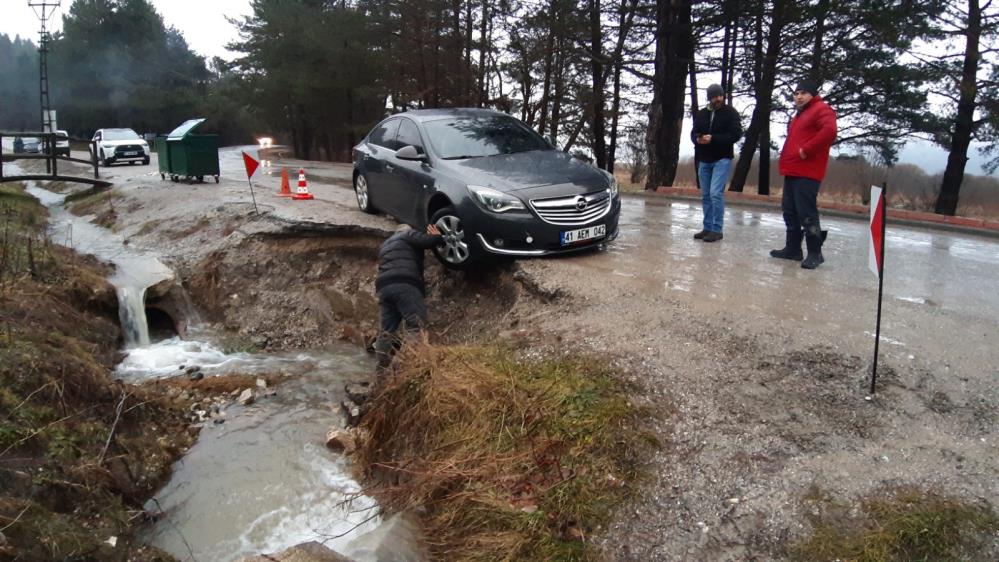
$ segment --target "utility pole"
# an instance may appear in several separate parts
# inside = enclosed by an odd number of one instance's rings
[[[54,132],[51,128],[52,123],[49,91],[47,58],[50,35],[47,29],[48,21],[59,7],[61,0],[28,0],[28,4],[34,11],[39,19],[41,25],[39,46],[40,76],[40,100],[42,132]]]

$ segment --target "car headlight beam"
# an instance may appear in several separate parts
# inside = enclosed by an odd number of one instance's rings
[[[513,210],[524,210],[525,207],[522,201],[514,196],[489,188],[479,186],[469,185],[468,189],[478,203],[487,210],[496,213],[501,213]]]

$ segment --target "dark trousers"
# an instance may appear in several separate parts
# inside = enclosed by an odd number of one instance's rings
[[[809,178],[789,176],[785,177],[782,200],[782,210],[787,231],[796,233],[804,230],[806,237],[821,239],[821,230],[817,205],[817,197],[821,182]]]
[[[417,287],[407,284],[391,284],[378,291],[380,314],[380,331],[374,347],[378,363],[379,370],[384,370],[390,364],[395,351],[402,344],[398,333],[403,323],[405,323],[405,330],[408,336],[417,335],[427,324],[427,310],[423,294]]]

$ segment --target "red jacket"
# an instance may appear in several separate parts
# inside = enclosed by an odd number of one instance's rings
[[[779,162],[780,175],[810,178],[822,182],[827,169],[830,148],[837,135],[836,113],[821,97],[816,96],[789,123],[788,134],[781,152]],[[799,149],[804,150],[807,158],[801,159]]]

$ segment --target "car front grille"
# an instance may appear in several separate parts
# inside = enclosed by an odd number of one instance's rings
[[[121,154],[125,152],[134,152],[140,156],[144,154],[143,148],[139,145],[123,145],[115,147],[115,154]]]
[[[607,189],[589,194],[554,198],[531,200],[530,204],[541,219],[551,224],[561,226],[574,226],[583,225],[599,219],[607,215],[611,208],[611,198]]]

